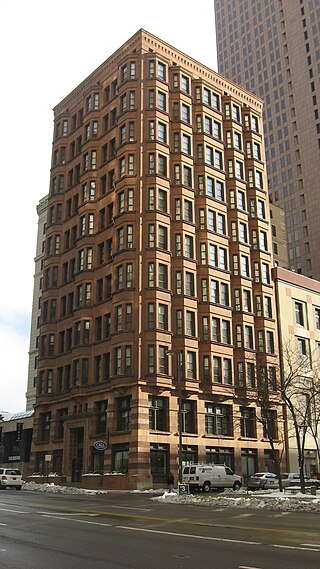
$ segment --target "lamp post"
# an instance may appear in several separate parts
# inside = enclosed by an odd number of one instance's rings
[[[168,355],[177,355],[177,369],[178,391],[178,478],[179,484],[182,484],[182,350],[172,349],[174,350],[167,350],[166,353]]]

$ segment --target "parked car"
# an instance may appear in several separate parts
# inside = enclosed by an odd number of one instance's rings
[[[298,473],[283,473],[285,474],[281,474],[283,488],[285,488],[291,486],[300,486],[300,474]],[[307,487],[311,486],[315,486],[320,489],[320,480],[315,479],[311,479],[306,476],[304,478],[305,484]]]
[[[228,466],[211,464],[192,464],[194,465],[184,467],[183,472],[183,483],[189,485],[190,490],[201,490],[204,492],[208,492],[212,489],[220,489],[231,488],[234,490],[239,490],[242,485],[242,481],[241,476],[236,475]]]
[[[258,472],[249,477],[247,487],[252,490],[259,489],[277,489],[279,486],[279,481],[277,477],[274,473],[268,472]]]
[[[12,487],[12,488],[16,488],[17,490],[21,490],[22,484],[22,477],[21,472],[17,469],[0,468],[0,489],[4,489]]]

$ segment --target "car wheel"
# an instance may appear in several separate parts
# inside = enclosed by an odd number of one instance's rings
[[[17,486],[16,488],[17,490],[21,490],[22,487],[21,486]]]
[[[233,486],[233,490],[236,491],[240,490],[241,486],[240,482],[238,481],[236,481]]]
[[[261,487],[264,491],[265,490],[267,489],[267,482],[264,482]]]
[[[203,484],[202,489],[202,490],[205,494],[206,493],[210,492],[210,488],[211,486],[209,481],[207,481]]]

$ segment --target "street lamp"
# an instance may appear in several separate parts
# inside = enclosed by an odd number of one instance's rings
[[[183,482],[182,477],[182,350],[172,349],[174,350],[167,350],[166,353],[168,355],[177,355],[177,369],[178,391],[178,480],[180,485]]]

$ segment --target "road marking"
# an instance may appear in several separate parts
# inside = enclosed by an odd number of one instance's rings
[[[5,523],[0,523],[0,526],[7,526],[7,524]]]
[[[6,552],[7,550],[6,549],[2,549],[1,547],[0,552]]]
[[[237,516],[232,516],[233,519],[244,518],[249,517],[253,515],[252,513],[242,513],[244,514],[235,515]]]
[[[270,544],[271,547],[287,549],[298,550],[307,551],[320,552],[320,548],[316,549],[312,549],[309,547],[290,546],[282,545]],[[313,547],[315,547],[314,545]]]
[[[320,549],[320,544],[315,543],[311,544],[307,543],[304,543],[300,544],[300,546],[305,547],[319,547]]]
[[[0,508],[0,511],[4,511],[9,512],[21,514],[27,514],[30,512],[26,511],[20,511],[3,508]]]
[[[99,516],[99,513],[92,513],[80,512],[72,513],[54,512],[50,512],[50,515],[57,516],[78,516],[78,515],[82,516],[95,517]],[[46,511],[38,511],[37,514],[44,515],[48,515],[48,512]]]
[[[127,526],[116,525],[112,524],[86,520],[82,520],[58,515],[41,514],[43,517],[60,520],[70,521],[85,524],[106,527],[113,527],[117,529],[121,529],[154,534],[190,538],[207,541],[211,541],[225,543],[234,543],[238,544],[258,546],[262,545],[262,542],[249,541],[232,539],[204,536],[157,530],[142,528],[138,528]],[[270,547],[293,550],[308,551],[320,553],[320,545],[314,544],[301,544],[301,546],[295,546],[272,544],[268,544],[268,547]],[[261,568],[249,566],[239,566],[239,569],[261,569]]]
[[[69,518],[69,519],[64,517],[52,515],[42,515],[42,517],[50,518],[55,519],[64,520],[68,519],[67,520],[86,524],[95,525],[107,527],[113,527],[113,525],[111,524],[97,522],[85,520],[80,520]]]
[[[261,568],[250,566],[239,566],[239,569],[261,569]]]
[[[259,542],[246,541],[231,539],[220,538],[212,537],[202,536],[191,534],[186,534],[180,533],[155,530],[141,528],[137,528],[126,526],[115,526],[116,528],[121,529],[136,531],[150,533],[180,537],[192,538],[202,540],[214,541],[223,542],[243,544],[252,545],[261,545],[261,543]]]
[[[131,510],[147,512],[153,511],[151,509],[147,509],[143,508],[133,507],[121,506],[111,505],[110,508],[120,509]]]

